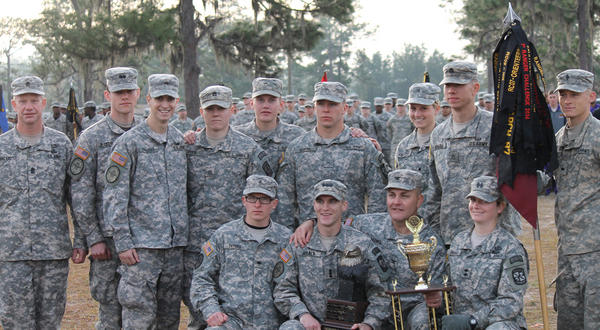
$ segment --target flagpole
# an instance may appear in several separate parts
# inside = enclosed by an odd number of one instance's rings
[[[549,330],[549,321],[547,301],[546,286],[545,278],[544,273],[544,269],[540,236],[539,223],[539,216],[537,221],[536,219],[536,228],[532,228],[533,232],[534,242],[535,255],[536,259],[536,267],[538,279],[538,284],[540,297],[540,301],[542,308],[542,316],[543,320],[544,330]]]

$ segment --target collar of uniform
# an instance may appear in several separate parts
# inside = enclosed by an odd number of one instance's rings
[[[138,125],[140,125],[142,130],[154,141],[158,144],[163,144],[165,141],[160,140],[158,136],[160,134],[153,131],[152,130],[147,123],[145,119],[143,122]],[[166,140],[167,144],[170,139],[169,135],[169,130],[167,127],[166,138]]]
[[[19,149],[25,149],[31,147],[35,147],[37,151],[38,150],[43,150],[50,151],[51,147],[45,143],[46,138],[44,138],[47,132],[47,130],[44,126],[40,139],[40,141],[36,144],[32,146],[19,134],[16,128],[12,130],[12,133],[14,137],[16,147]]]
[[[215,146],[211,146],[208,141],[206,134],[206,128],[203,128],[200,132],[196,133],[196,144],[208,149],[212,149],[224,151],[231,151],[232,145],[232,128],[233,127],[229,126],[228,131],[225,138],[223,142]]]
[[[407,147],[405,148],[410,149],[420,149],[420,146],[418,145],[417,136],[417,129],[415,129],[409,135]],[[427,144],[423,147],[428,147],[428,142]]]
[[[321,241],[321,236],[318,229],[318,225],[314,224],[314,231],[313,235],[311,239],[305,247],[312,250],[319,250],[317,251],[327,252]],[[332,247],[334,251],[337,250],[343,253],[344,249],[345,235],[346,230],[349,230],[342,225],[334,243]]]
[[[342,132],[331,141],[331,144],[338,143],[343,143],[347,142],[350,138],[351,134],[350,130],[348,126],[344,125],[344,128]],[[318,135],[316,131],[317,127],[315,127],[310,131],[312,136],[312,140],[313,144],[320,144],[325,145],[329,144],[325,141],[325,139]]]
[[[580,133],[572,143],[568,144],[567,138],[565,140],[566,130],[566,124],[562,127],[564,127],[561,137],[557,141],[557,147],[563,147],[566,149],[579,148],[582,146],[584,138],[592,120],[596,120],[591,113],[583,123],[583,126]]]
[[[486,239],[483,240],[480,245],[475,248],[477,250],[483,253],[496,252],[500,251],[493,251],[500,231],[501,231],[500,224],[498,223],[495,228]],[[457,248],[463,250],[473,250],[471,242],[471,235],[473,228],[471,230],[467,231],[464,239],[456,239],[452,241],[457,243]]]
[[[237,226],[236,224],[238,236],[240,240],[247,241],[255,241],[254,237],[250,233],[248,230],[248,226],[246,225],[244,219],[243,215],[238,221]],[[266,234],[263,239],[264,240],[258,243],[261,243],[265,241],[269,241],[277,243],[275,235],[273,231],[273,226],[272,219],[269,219],[270,224],[267,228]]]
[[[384,219],[380,219],[385,222],[384,227],[384,232],[385,238],[386,240],[390,240],[395,242],[398,238],[397,236],[398,234],[395,229],[393,225],[391,216],[387,212],[386,215]]]
[[[107,123],[111,131],[116,134],[120,135],[126,132],[125,130],[124,130],[114,122],[110,116],[110,114],[105,115],[100,121],[104,119]],[[139,124],[139,120],[134,116],[131,128]]]
[[[450,116],[450,120],[447,120],[447,123],[450,127],[450,132],[453,137],[476,137],[481,119],[482,115],[482,112],[487,110],[481,110],[477,108],[476,115],[466,127],[464,130],[461,130],[462,134],[457,134],[457,132],[454,132],[454,127],[452,123],[452,113]]]

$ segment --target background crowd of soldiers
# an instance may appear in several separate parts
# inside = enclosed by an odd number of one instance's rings
[[[451,329],[524,329],[523,302],[529,268],[527,254],[515,235],[521,228],[515,210],[504,202],[496,184],[494,155],[488,155],[494,95],[480,94],[475,63],[456,61],[444,66],[443,101],[440,87],[431,83],[412,84],[407,101],[393,93],[373,99],[374,108],[337,82],[315,83],[314,97],[282,95],[283,81],[273,78],[256,78],[240,102],[227,86],[209,86],[200,93],[201,116],[191,121],[179,99],[179,79],[172,74],[153,74],[148,78],[147,111],[141,116],[134,114],[140,94],[135,68],[116,67],[106,70],[106,103],[84,102],[83,132],[73,134],[74,125],[65,119],[65,105],[51,104],[52,113],[41,119],[46,104],[42,80],[34,76],[19,77],[12,83],[13,105],[18,118],[17,127],[0,136],[0,165],[13,180],[3,180],[0,195],[0,318],[3,328],[58,328],[65,309],[68,259],[81,264],[90,255],[90,293],[99,304],[97,329],[177,329],[182,300],[191,312],[190,328],[247,329],[251,328],[318,329],[325,318],[326,300],[346,295],[344,281],[363,281],[362,300],[369,303],[364,316],[352,329],[393,328],[392,308],[383,291],[416,285],[417,278],[395,244],[414,240],[404,221],[415,214],[426,220],[421,237],[438,237],[427,280],[438,284],[446,274],[457,287],[453,315],[444,317],[444,327]],[[556,222],[559,233],[559,275],[557,281],[558,327],[599,328],[597,282],[599,254],[597,216],[600,212],[598,178],[600,171],[600,123],[589,114],[595,99],[592,74],[582,70],[568,70],[558,75],[558,92],[564,128],[556,131],[561,169],[545,182],[557,182]],[[440,307],[440,297],[437,293],[402,298],[402,318],[409,329],[428,328],[427,307]],[[73,243],[68,235],[67,204],[75,227]],[[556,103],[550,102],[551,112],[557,112]],[[346,278],[348,270],[357,276]]]

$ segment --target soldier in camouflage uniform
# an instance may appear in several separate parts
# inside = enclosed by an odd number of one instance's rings
[[[391,147],[391,137],[388,133],[386,126],[388,121],[394,116],[388,112],[383,110],[385,102],[388,102],[391,106],[391,98],[386,101],[380,97],[376,97],[374,100],[375,112],[371,115],[380,121],[382,128],[381,130],[376,130],[377,136],[376,138],[380,145],[381,145],[382,151],[385,157],[386,161],[390,161]]]
[[[354,106],[355,100],[348,98],[345,103],[346,108],[346,112],[344,116],[344,122],[346,126],[352,127],[359,128],[368,134],[369,126],[365,118],[363,118],[360,114],[356,112]]]
[[[228,221],[242,216],[244,209],[242,204],[233,202],[241,196],[247,177],[253,174],[267,174],[272,176],[273,172],[268,162],[267,152],[263,151],[252,139],[229,126],[229,118],[231,114],[231,89],[223,86],[209,86],[200,93],[201,108],[207,125],[202,131],[195,133],[194,144],[187,146],[188,154],[188,192],[190,223],[190,240],[184,254],[185,269],[184,292],[184,302],[192,314],[190,328],[199,327],[203,321],[202,315],[193,306],[189,298],[189,292],[193,272],[202,262],[202,244],[208,240],[216,229]]]
[[[176,128],[181,132],[184,133],[191,130],[195,130],[194,121],[187,117],[187,110],[185,104],[178,104],[176,111],[177,115],[176,119],[170,122],[170,126],[171,125]]]
[[[385,130],[384,124],[374,116],[372,115],[371,110],[371,103],[367,101],[362,102],[360,107],[361,109],[361,116],[364,120],[366,122],[367,128],[365,131],[369,137],[377,139],[378,135]]]
[[[105,116],[111,111],[111,103],[109,102],[103,102],[99,108],[102,110],[102,115]]]
[[[282,318],[273,303],[272,290],[272,277],[280,275],[283,271],[283,263],[278,255],[287,244],[291,232],[283,226],[271,221],[270,214],[277,205],[277,183],[271,176],[253,175],[247,178],[242,199],[246,212],[244,216],[221,226],[203,246],[204,260],[201,266],[195,270],[191,288],[191,299],[196,309],[201,310],[209,326],[221,329],[278,329]]]
[[[484,96],[485,111],[486,110],[492,112],[494,111],[494,94],[488,93],[487,92]]]
[[[96,114],[96,103],[93,101],[88,101],[84,103],[84,116],[81,122],[82,126],[83,131],[84,130],[88,128],[102,119],[102,116]]]
[[[120,278],[118,289],[118,299],[122,307],[123,329],[178,329],[182,295],[183,265],[183,249],[188,243],[189,233],[186,188],[187,170],[185,144],[182,135],[178,130],[169,127],[168,122],[178,102],[178,78],[170,74],[153,74],[148,77],[149,90],[146,99],[150,109],[150,115],[146,120],[125,133],[115,141],[105,174],[106,186],[103,196],[104,220],[112,226],[115,248],[122,264],[119,268]]]
[[[283,122],[288,124],[292,124],[296,121],[297,121],[299,117],[298,116],[295,112],[294,109],[294,95],[288,95],[286,96],[285,97],[285,105],[283,108],[283,110],[279,116],[279,119]]]
[[[307,131],[309,131],[315,128],[317,124],[317,120],[314,111],[314,107],[312,103],[313,102],[309,102],[304,105],[304,109],[306,112],[305,116],[296,121],[295,125],[296,125],[302,128]]]
[[[287,124],[278,119],[278,114],[283,107],[283,102],[281,98],[283,84],[281,80],[274,78],[263,78],[259,77],[254,79],[252,84],[253,90],[250,104],[256,114],[255,119],[243,125],[234,127],[236,130],[252,138],[264,150],[268,153],[268,161],[274,173],[266,173],[270,176],[274,176],[278,171],[279,167],[285,156],[285,152],[290,142],[299,136],[305,133],[305,130],[295,125]]]
[[[244,106],[243,111],[240,107],[240,109],[234,118],[231,124],[232,126],[236,126],[243,125],[252,121],[255,119],[255,113],[252,107],[251,102],[252,98],[250,93],[246,93],[243,98]]]
[[[467,206],[464,197],[467,193],[470,182],[476,177],[483,175],[494,175],[496,171],[494,156],[489,154],[489,144],[493,114],[487,111],[477,109],[473,103],[479,89],[476,64],[469,62],[455,61],[444,65],[444,78],[440,84],[444,86],[444,95],[450,104],[452,111],[451,117],[436,127],[431,134],[430,141],[430,180],[428,194],[423,216],[430,221],[430,225],[439,233],[447,246],[458,232],[468,229],[471,225],[469,219]],[[501,225],[514,233],[520,230],[520,219],[510,214],[517,211],[510,209],[502,216],[508,218],[500,221]]]
[[[117,270],[120,263],[113,239],[113,228],[105,221],[102,204],[105,185],[105,174],[114,141],[132,127],[140,123],[134,118],[134,110],[139,98],[139,88],[137,84],[137,70],[132,68],[116,67],[105,71],[107,89],[104,96],[110,101],[109,106],[114,110],[101,119],[98,124],[82,132],[75,147],[69,170],[71,178],[72,210],[75,225],[75,238],[74,247],[90,251],[90,262],[89,281],[91,296],[99,305],[97,329],[121,329],[121,307],[117,298],[117,289],[120,277]]]
[[[64,134],[48,127],[44,128],[41,117],[45,102],[42,79],[34,76],[23,76],[14,80],[11,85],[13,98],[12,105],[19,117],[16,128],[0,136],[0,166],[6,179],[0,182],[0,324],[5,330],[20,329],[58,329],[65,310],[68,269],[68,259],[72,252],[66,209],[68,197],[68,168],[72,152],[72,144]]]
[[[389,268],[381,254],[381,250],[375,246],[368,236],[348,226],[342,226],[342,215],[349,206],[346,199],[347,187],[337,180],[324,180],[317,183],[311,191],[313,207],[318,219],[313,234],[306,247],[297,247],[289,246],[281,251],[280,256],[283,266],[283,272],[275,277],[275,286],[273,294],[275,304],[280,311],[290,319],[283,324],[280,329],[301,329],[318,327],[325,319],[327,299],[334,299],[348,295],[340,285],[342,277],[340,271],[350,265],[353,269],[364,268],[364,273],[358,277],[363,277],[366,295],[361,300],[369,302],[363,320],[354,326],[358,329],[379,329],[381,324],[390,314],[389,298],[384,294],[385,286],[382,280],[388,277]]]
[[[315,85],[315,94],[313,100],[316,104],[317,116],[317,126],[315,130],[308,132],[292,142],[289,146],[277,177],[280,184],[280,204],[277,211],[279,221],[285,221],[285,225],[293,229],[303,222],[314,217],[311,206],[313,185],[324,179],[335,179],[345,183],[350,189],[347,200],[349,203],[348,214],[353,215],[383,211],[385,207],[383,188],[387,177],[388,167],[382,155],[367,138],[352,138],[350,130],[343,122],[344,108],[343,103],[346,97],[346,87],[338,82],[320,82]]]
[[[594,77],[592,73],[582,70],[567,70],[557,75],[560,106],[567,120],[567,124],[556,133],[556,140],[558,152],[559,167],[554,173],[558,191],[555,206],[555,218],[559,241],[558,248],[558,272],[556,294],[556,305],[558,312],[558,329],[600,329],[600,283],[598,279],[600,275],[600,241],[600,227],[598,223],[600,207],[600,122],[590,115],[589,105],[596,97],[596,93],[592,92]]]
[[[51,105],[52,113],[50,116],[46,117],[44,121],[44,125],[54,129],[67,135],[67,120],[65,115],[60,112],[61,107],[67,108],[63,105],[62,105],[57,102],[55,102]]]
[[[391,153],[390,164],[394,164],[395,160],[395,152],[400,141],[410,134],[413,130],[414,126],[409,115],[405,112],[405,106],[401,107],[398,107],[396,114],[387,121],[386,126],[386,130],[391,142],[390,143]],[[439,92],[439,86],[438,88],[438,94]],[[436,85],[430,84],[434,86]]]
[[[412,169],[422,174],[424,181],[423,194],[427,199],[428,193],[428,188],[427,184],[430,178],[429,163],[429,141],[431,133],[436,125],[435,120],[435,116],[440,91],[439,87],[431,83],[418,83],[412,85],[409,90],[409,99],[407,103],[409,107],[409,117],[416,128],[412,133],[400,141],[395,150],[394,163],[395,169]],[[425,214],[432,214],[423,210]]]
[[[457,234],[454,239],[448,252],[448,263],[451,282],[458,287],[453,293],[453,314],[442,318],[443,329],[479,329],[510,330],[526,329],[527,325],[523,313],[523,300],[527,287],[527,278],[529,269],[527,252],[518,239],[498,225],[499,214],[507,207],[498,189],[496,176],[482,176],[474,179],[471,185],[471,190],[467,197],[469,201],[469,210],[474,226]]]
[[[450,104],[449,104],[445,99],[440,102],[440,109],[437,115],[436,116],[436,123],[439,124],[446,120],[446,119],[450,118],[451,112]]]

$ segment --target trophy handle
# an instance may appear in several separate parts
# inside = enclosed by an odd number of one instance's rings
[[[437,240],[435,236],[431,236],[430,238],[429,249],[429,253],[432,254],[435,249],[435,248],[437,245]]]
[[[405,258],[406,257],[408,256],[406,255],[404,245],[403,247],[402,242],[401,240],[397,240],[396,243],[398,249],[402,254]]]

